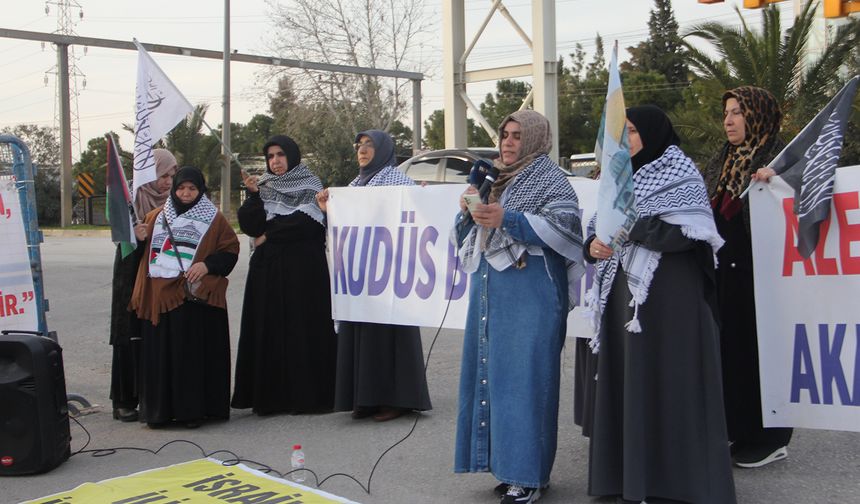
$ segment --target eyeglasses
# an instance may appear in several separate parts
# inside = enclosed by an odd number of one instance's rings
[[[362,148],[374,149],[374,145],[373,142],[368,140],[369,141],[364,141],[355,143],[354,146],[355,151],[357,152]]]

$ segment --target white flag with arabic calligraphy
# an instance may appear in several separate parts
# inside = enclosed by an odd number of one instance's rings
[[[143,47],[135,40],[135,44],[138,49],[138,61],[135,109],[133,195],[136,195],[138,188],[145,184],[153,181],[157,178],[154,158],[152,152],[154,144],[167,134],[181,120],[193,111],[193,106],[176,87]]]

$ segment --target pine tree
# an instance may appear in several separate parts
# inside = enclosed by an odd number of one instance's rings
[[[649,31],[649,38],[634,47],[628,47],[628,51],[631,55],[630,61],[621,64],[621,72],[629,72],[633,70],[644,73],[651,72],[662,75],[669,84],[686,84],[688,80],[688,68],[683,44],[678,34],[678,24],[675,18],[670,0],[655,0],[655,9],[651,10],[648,23]],[[673,108],[681,99],[681,89],[666,89],[660,102]]]

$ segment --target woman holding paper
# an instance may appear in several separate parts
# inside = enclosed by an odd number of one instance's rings
[[[259,415],[281,412],[300,413],[327,412],[333,408],[337,341],[331,317],[330,283],[325,253],[325,218],[314,198],[322,188],[320,180],[302,162],[298,145],[290,137],[279,135],[271,138],[263,147],[268,172],[259,177],[245,177],[247,197],[237,213],[240,227],[245,234],[255,238],[255,248],[250,260],[244,300],[235,374],[235,389],[232,401],[233,408],[251,408]]]
[[[230,224],[205,195],[205,180],[199,169],[187,166],[179,170],[174,178],[170,196],[162,207],[147,214],[144,229],[136,228],[137,239],[144,241],[145,259],[141,261],[130,306],[141,320],[143,337],[141,369],[140,416],[151,427],[158,427],[172,421],[180,422],[191,428],[198,427],[204,419],[229,419],[230,357],[229,329],[226,306],[227,275],[231,272],[238,258],[239,242]]]
[[[338,331],[337,370],[335,393],[335,411],[351,411],[354,420],[372,416],[375,421],[386,421],[394,419],[409,411],[423,411],[432,409],[425,373],[420,331],[418,327],[365,322],[339,321]],[[378,130],[369,130],[357,134],[354,145],[359,166],[359,175],[350,183],[349,187],[365,187],[413,185],[414,181],[397,169],[393,139],[388,133]],[[317,194],[317,202],[323,212],[327,211],[328,189]]]
[[[549,156],[552,138],[548,120],[537,111],[521,110],[506,117],[499,126],[500,158],[495,162],[501,173],[491,186],[487,203],[467,203],[470,195],[479,192],[472,186],[460,200],[460,212],[453,235],[464,271],[470,274],[470,294],[462,354],[454,472],[491,472],[500,483],[495,488],[503,504],[534,503],[548,485],[556,453],[561,351],[565,340],[570,294],[582,273],[582,244],[580,212],[576,193],[556,163]]]
[[[620,502],[678,502],[700,504],[730,504],[736,501],[722,403],[718,328],[716,323],[714,255],[723,242],[717,232],[701,173],[678,146],[679,140],[668,117],[656,106],[644,106],[627,109],[627,127],[632,165],[637,219],[626,242],[613,251],[593,235],[586,241],[585,256],[589,262],[597,261],[594,285],[588,295],[588,305],[594,315],[596,334],[592,347],[599,352],[589,463],[589,495],[617,496]]]
[[[704,173],[707,180],[717,228],[726,242],[718,255],[719,262],[717,270],[723,369],[723,383],[727,424],[733,459],[736,465],[748,468],[759,467],[787,457],[787,449],[793,430],[789,428],[763,428],[761,405],[749,206],[749,199],[739,197],[753,179],[767,180],[774,172],[765,166],[785,147],[779,137],[781,114],[777,100],[766,90],[748,85],[727,91],[722,98],[725,113],[723,124],[727,139],[720,151],[709,163]]]
[[[140,322],[128,309],[141,257],[144,253],[144,247],[138,246],[123,258],[122,245],[118,245],[115,258],[113,272],[110,330],[110,343],[112,347],[111,383],[110,392],[113,408],[113,418],[126,422],[138,421],[139,383]],[[135,215],[142,219],[151,211],[162,206],[169,196],[173,177],[177,169],[176,158],[166,149],[154,149],[152,153],[156,169],[156,180],[143,185],[139,188],[134,200]]]

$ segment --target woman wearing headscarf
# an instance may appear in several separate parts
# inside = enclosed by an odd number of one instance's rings
[[[654,105],[627,109],[627,131],[632,159],[635,202],[638,217],[625,243],[613,250],[592,235],[586,242],[585,259],[597,262],[596,279],[587,297],[597,330],[593,346],[599,352],[594,413],[589,462],[589,495],[616,495],[619,502],[678,502],[698,504],[730,504],[736,501],[722,404],[718,329],[715,318],[714,255],[723,242],[717,232],[701,173],[679,147],[679,140],[667,115]]]
[[[470,211],[463,198],[452,238],[458,246],[463,271],[470,274],[469,301],[462,354],[454,470],[459,473],[489,471],[500,483],[495,489],[503,504],[534,503],[548,485],[556,453],[561,351],[565,340],[571,293],[583,271],[581,217],[576,194],[559,167],[549,156],[552,140],[549,121],[537,111],[525,110],[508,115],[499,126],[500,156],[495,163],[500,172],[489,193],[487,204],[475,204]],[[477,192],[473,186],[465,194]]]
[[[140,324],[135,314],[128,310],[140,259],[143,255],[143,247],[138,247],[124,258],[121,244],[117,246],[113,274],[113,283],[111,309],[110,342],[112,349],[111,384],[110,395],[113,405],[113,418],[126,422],[136,421],[138,417],[138,383],[140,340]],[[134,206],[137,216],[142,219],[151,211],[162,206],[168,197],[177,165],[175,157],[166,149],[153,149],[153,153],[156,169],[156,179],[140,187],[135,197]]]
[[[729,438],[732,442],[732,456],[736,465],[749,468],[762,466],[787,457],[787,449],[793,430],[789,428],[763,428],[761,404],[758,350],[754,292],[752,252],[748,199],[740,197],[752,178],[767,179],[774,171],[766,166],[785,146],[777,136],[780,130],[781,112],[776,99],[766,90],[750,86],[744,86],[726,92],[722,98],[725,113],[723,123],[727,139],[721,150],[710,162],[705,170],[717,228],[727,242],[718,255],[717,279],[720,313],[724,395]]]
[[[322,188],[320,180],[302,163],[299,147],[290,137],[278,135],[271,138],[263,147],[268,172],[258,177],[245,178],[248,197],[238,211],[239,226],[244,233],[255,238],[255,249],[251,257],[245,291],[232,406],[236,408],[252,408],[255,413],[262,415],[278,412],[303,413],[331,411],[333,406],[337,341],[331,316],[330,282],[325,253],[326,232],[324,216],[314,198]]]
[[[432,409],[424,368],[422,344],[419,327],[365,322],[340,321],[338,327],[337,370],[334,410],[339,411],[351,411],[354,420],[371,416],[377,421],[386,421],[396,418],[409,411],[424,411]],[[354,140],[359,168],[359,175],[349,183],[349,187],[365,187],[413,185],[414,181],[397,169],[394,142],[388,133],[378,130],[368,130],[358,134]],[[319,207],[326,212],[329,191],[323,190],[316,196]]]
[[[190,428],[197,427],[204,419],[229,419],[230,349],[226,299],[227,278],[238,258],[239,242],[230,224],[205,195],[207,189],[203,175],[198,168],[185,166],[175,174],[170,194],[163,207],[147,214],[144,229],[136,229],[137,238],[145,242],[146,258],[141,261],[130,306],[141,320],[143,339],[141,365],[140,415],[142,420],[154,428],[175,420]]]

